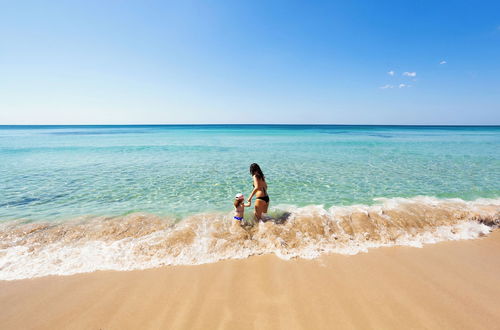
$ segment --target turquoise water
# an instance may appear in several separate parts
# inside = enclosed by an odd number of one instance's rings
[[[283,259],[314,258],[326,253],[354,254],[385,246],[420,246],[447,240],[474,239],[488,234],[500,225],[500,127],[401,127],[379,126],[86,126],[0,127],[0,280],[11,280],[51,275],[65,275],[102,270],[131,270],[173,265],[190,265],[245,258],[255,255],[273,254]],[[239,192],[249,194],[252,188],[248,166],[253,162],[259,163],[266,174],[271,202],[271,211],[265,222],[253,223],[250,209],[245,215],[245,227],[232,220],[233,196]]]
[[[318,204],[327,207],[334,205],[371,204],[377,197],[410,197],[421,195],[443,198],[457,197],[465,200],[500,197],[500,127],[418,127],[366,126],[210,125],[199,126],[0,126],[0,219],[50,220],[88,215],[122,215],[138,211],[178,217],[202,212],[230,211],[233,196],[240,191],[248,195],[252,188],[248,167],[253,161],[260,164],[267,178],[272,206],[288,204],[299,206]]]

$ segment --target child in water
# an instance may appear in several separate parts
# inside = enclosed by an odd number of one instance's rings
[[[242,201],[244,201],[244,195],[240,193],[239,193],[237,194],[236,194],[234,202],[235,212],[233,219],[237,221],[242,221],[244,217],[244,208],[246,207],[250,207],[251,205],[251,200],[250,202],[246,204]]]

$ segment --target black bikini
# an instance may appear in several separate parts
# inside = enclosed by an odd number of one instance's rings
[[[264,196],[260,197],[256,197],[256,199],[259,199],[265,201],[267,203],[269,203],[269,196]]]

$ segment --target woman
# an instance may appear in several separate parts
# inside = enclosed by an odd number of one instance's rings
[[[269,197],[267,193],[267,185],[264,174],[258,164],[254,163],[250,165],[250,173],[253,178],[253,184],[254,188],[248,199],[250,203],[254,195],[256,196],[255,207],[255,217],[257,221],[261,221],[263,213],[267,213],[269,205]]]

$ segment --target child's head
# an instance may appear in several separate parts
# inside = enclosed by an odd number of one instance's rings
[[[244,201],[244,195],[240,193],[236,194],[236,195],[234,199],[234,206],[237,207]]]

